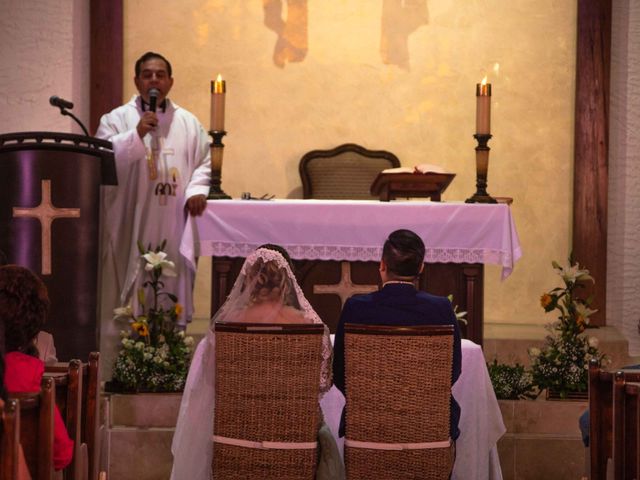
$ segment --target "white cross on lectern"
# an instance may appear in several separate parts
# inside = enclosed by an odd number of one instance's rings
[[[31,217],[36,218],[40,221],[41,227],[42,263],[42,275],[51,275],[51,223],[57,218],[80,218],[80,209],[70,208],[57,208],[52,205],[51,200],[51,180],[42,180],[42,187],[41,202],[39,206],[35,208],[27,208],[13,207],[13,217]]]
[[[378,286],[374,285],[354,284],[351,279],[351,271],[349,262],[343,261],[341,264],[341,279],[339,283],[330,285],[314,285],[313,290],[313,294],[335,294],[340,297],[342,306],[344,306],[344,304],[348,298],[355,294],[362,293],[369,293],[378,290]]]

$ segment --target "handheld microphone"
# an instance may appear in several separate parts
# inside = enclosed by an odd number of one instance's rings
[[[152,112],[156,112],[157,104],[157,100],[160,93],[158,89],[154,88],[152,88],[148,91],[149,99],[149,110]]]
[[[72,109],[74,105],[72,102],[65,100],[55,95],[50,97],[49,101],[52,106],[57,107],[63,109]]]

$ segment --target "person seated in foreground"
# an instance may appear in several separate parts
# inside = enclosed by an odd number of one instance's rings
[[[39,331],[35,341],[39,358],[47,365],[51,365],[57,363],[58,359],[57,359],[53,336],[49,333],[44,331]],[[8,264],[8,260],[6,254],[0,249],[0,267]]]
[[[44,371],[44,362],[38,358],[39,353],[35,344],[35,340],[48,315],[50,304],[46,287],[39,277],[26,268],[15,265],[0,266],[0,320],[3,325],[5,337],[5,361],[4,384],[9,393],[28,392],[39,392]],[[53,450],[54,468],[59,471],[69,465],[73,457],[74,443],[69,436],[57,405],[54,414],[54,441]]]
[[[286,252],[281,246],[265,245],[260,247],[245,260],[240,273],[226,301],[214,316],[206,336],[199,343],[194,354],[187,379],[172,444],[174,460],[171,478],[175,480],[187,479],[208,480],[212,477],[212,446],[215,358],[215,322],[274,323],[298,324],[303,323],[324,324],[305,297],[295,278]],[[322,351],[323,360],[319,378],[321,395],[331,388],[331,347],[328,329],[326,325]]]
[[[413,326],[418,325],[452,325],[454,329],[454,343],[452,381],[452,386],[461,374],[461,339],[457,320],[450,301],[445,297],[435,296],[416,289],[415,282],[424,267],[425,246],[420,237],[410,230],[396,230],[390,234],[384,244],[379,270],[383,288],[375,293],[354,295],[345,302],[335,335],[333,369],[334,385],[345,394],[345,367],[344,334],[346,323],[373,325]],[[460,408],[452,395],[451,400],[451,439],[455,441],[459,435],[458,425],[460,416]],[[340,428],[340,436],[344,437],[345,427],[345,414],[343,410]],[[391,363],[394,358],[388,358]]]

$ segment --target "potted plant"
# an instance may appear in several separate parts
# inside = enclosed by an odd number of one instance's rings
[[[182,313],[182,308],[175,295],[164,290],[163,276],[175,276],[175,264],[167,258],[167,254],[163,250],[167,241],[163,241],[161,245],[153,250],[138,245],[144,265],[144,273],[147,277],[137,294],[139,312],[134,312],[131,306],[114,309],[114,319],[127,320],[129,329],[121,331],[121,347],[115,361],[113,379],[109,386],[111,390],[130,392],[174,392],[183,390],[190,363],[194,341],[192,337],[186,336],[183,330],[178,327],[177,321]]]
[[[591,309],[592,298],[583,299],[576,297],[576,290],[582,287],[581,282],[594,282],[588,270],[580,269],[578,262],[562,268],[556,261],[551,264],[563,281],[564,286],[555,288],[543,294],[539,302],[546,312],[557,312],[557,320],[545,326],[549,333],[542,348],[530,348],[528,353],[531,359],[531,371],[533,382],[540,390],[547,389],[547,398],[567,398],[586,399],[588,387],[588,365],[592,357],[602,361],[605,356],[599,352],[597,338],[585,335],[585,330],[589,325],[589,317],[598,310]]]

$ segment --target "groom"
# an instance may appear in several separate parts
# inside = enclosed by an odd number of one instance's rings
[[[461,374],[461,344],[459,327],[451,304],[447,298],[435,296],[416,289],[414,283],[424,267],[425,246],[420,237],[410,230],[396,230],[390,234],[384,245],[379,270],[382,283],[382,289],[371,294],[355,295],[347,300],[343,308],[335,336],[333,370],[334,384],[345,394],[344,335],[345,323],[373,325],[412,326],[419,325],[454,325],[454,343],[452,381],[452,386]],[[453,441],[459,436],[458,424],[460,416],[460,408],[455,399],[451,396],[451,421],[450,434]],[[340,436],[344,436],[344,424],[345,416],[343,411],[340,427]]]

